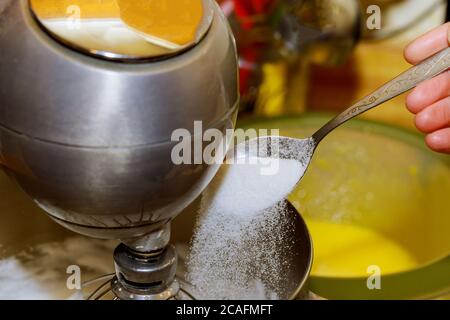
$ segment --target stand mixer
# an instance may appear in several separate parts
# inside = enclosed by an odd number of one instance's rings
[[[119,16],[125,12],[119,1],[59,0],[0,0],[0,162],[5,170],[36,203],[54,220],[66,228],[86,236],[104,239],[120,239],[122,243],[116,249],[114,255],[116,274],[110,283],[116,298],[147,300],[175,298],[181,289],[175,277],[177,258],[174,247],[170,243],[170,222],[200,194],[218,171],[218,165],[194,164],[175,165],[171,159],[171,150],[179,142],[171,140],[172,131],[182,127],[193,133],[194,121],[203,121],[203,130],[214,128],[223,131],[234,128],[238,105],[238,70],[235,44],[226,19],[213,0],[201,0],[201,18],[195,25],[195,36],[189,41],[174,43],[125,25]],[[161,18],[162,30],[167,23],[167,16]],[[178,32],[172,28],[166,35],[170,36]],[[183,20],[177,27],[183,27]]]

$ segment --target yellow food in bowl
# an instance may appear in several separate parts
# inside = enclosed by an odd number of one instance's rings
[[[364,277],[372,272],[371,266],[375,266],[383,274],[387,274],[399,272],[415,268],[419,265],[419,261],[413,254],[414,250],[405,247],[396,241],[381,233],[370,228],[353,225],[339,224],[323,221],[313,220],[309,219],[307,224],[314,242],[315,256],[315,262],[313,265],[312,274],[317,276],[332,277],[352,277],[359,276]]]
[[[129,26],[137,31],[181,46],[186,45],[194,41],[203,16],[203,9],[202,0],[186,0],[182,1],[166,0],[117,0],[120,10],[122,20]]]
[[[80,19],[99,18],[97,19],[110,18],[119,18],[120,15],[116,0],[31,0],[31,5],[34,11],[40,19],[66,18],[73,14],[72,9],[76,7],[79,8]]]
[[[427,265],[450,255],[450,207],[445,204],[450,193],[450,166],[443,161],[439,161],[431,151],[385,136],[357,130],[337,130],[319,147],[310,167],[299,186],[289,198],[309,224],[313,240],[315,259],[312,275],[324,277],[368,277],[367,268],[372,265],[379,266],[383,275],[410,270]],[[299,133],[288,130],[282,134],[299,137]]]
[[[34,11],[39,18],[43,20],[48,19],[64,19],[68,18],[91,19],[120,19],[128,26],[140,34],[159,39],[181,46],[192,43],[195,39],[204,14],[202,0],[185,0],[181,1],[167,0],[31,0],[31,4]]]

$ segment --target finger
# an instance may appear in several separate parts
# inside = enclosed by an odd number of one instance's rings
[[[415,114],[419,113],[428,106],[446,97],[450,94],[450,72],[448,71],[439,75],[432,79],[426,81],[418,85],[408,96],[406,100],[406,104],[409,111]]]
[[[417,128],[421,131],[425,133],[430,133],[437,130],[450,126],[450,96],[437,102],[426,108],[416,115],[415,121]]]
[[[450,128],[445,128],[432,133],[428,135],[427,134],[426,141],[427,145],[433,150],[437,152],[445,153],[450,154]]]
[[[412,64],[416,64],[425,59],[449,46],[449,40],[448,35],[450,23],[447,23],[423,35],[407,46],[404,52],[405,59]]]

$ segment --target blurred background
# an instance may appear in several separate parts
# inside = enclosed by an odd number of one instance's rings
[[[243,96],[242,107],[243,112],[266,116],[276,116],[286,114],[298,114],[308,111],[341,111],[363,96],[405,70],[408,66],[402,55],[404,47],[416,37],[446,21],[447,1],[441,0],[422,1],[418,0],[220,0],[219,2],[230,19],[237,38],[241,61],[241,92]],[[401,96],[384,106],[368,113],[365,117],[375,119],[412,128],[412,117],[402,108],[405,96]],[[380,8],[380,25],[373,29],[373,4]]]

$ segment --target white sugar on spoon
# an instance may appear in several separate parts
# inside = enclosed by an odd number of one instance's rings
[[[289,154],[273,154],[277,146],[272,144],[262,145],[251,145],[252,141],[238,145],[234,150],[234,155],[223,165],[216,176],[203,195],[203,203],[212,211],[219,211],[223,214],[230,214],[242,217],[255,214],[273,206],[288,196],[303,176],[307,168],[307,162],[301,159],[309,159],[313,146],[312,141],[308,141],[289,150]],[[267,157],[266,147],[270,145],[271,157]]]
[[[305,168],[297,160],[286,160],[254,157],[249,159],[256,164],[247,163],[243,164],[224,164],[217,175],[209,186],[204,195],[204,201],[208,204],[209,210],[219,211],[225,214],[230,214],[242,217],[257,213],[267,208],[271,207],[287,196],[294,188],[303,175]],[[264,174],[264,169],[272,170],[268,168],[273,168],[275,174]]]

